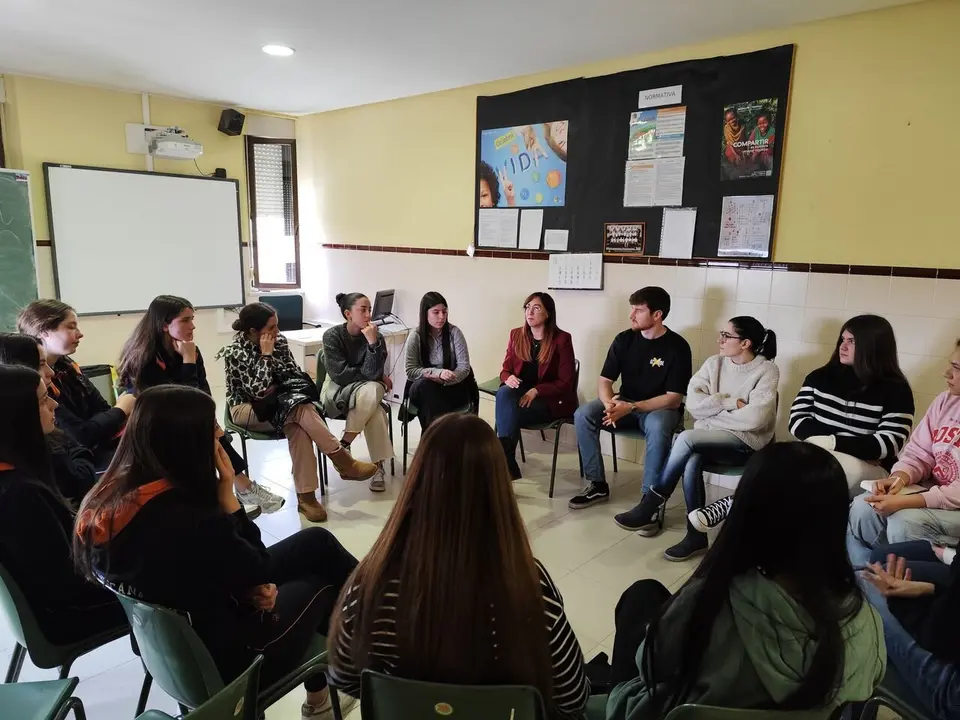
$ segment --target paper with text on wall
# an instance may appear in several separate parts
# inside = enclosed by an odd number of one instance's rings
[[[548,288],[556,289],[601,290],[603,286],[603,253],[564,253],[550,255],[549,269]]]
[[[672,205],[681,205],[682,199],[685,158],[663,158],[645,161],[627,161],[624,179],[624,207],[642,207]]]
[[[544,213],[542,209],[523,209],[520,216],[519,245],[519,249],[539,250],[540,246]]]
[[[676,104],[680,103],[682,98],[682,85],[677,85],[641,90],[639,92],[637,109]]]
[[[697,212],[696,208],[665,208],[663,212],[663,220],[660,245],[659,256],[667,258],[683,258],[688,259],[692,257]]]
[[[517,235],[519,216],[519,209],[480,209],[479,214],[478,244],[482,247],[517,248]]]
[[[727,196],[723,198],[721,215],[720,236],[718,247],[718,256],[766,257],[769,255],[773,213],[774,195],[758,195],[756,196]]]

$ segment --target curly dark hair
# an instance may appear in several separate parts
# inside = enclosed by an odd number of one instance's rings
[[[493,207],[498,207],[500,200],[500,190],[497,175],[493,168],[485,161],[481,161],[479,167],[479,173],[478,188],[480,181],[486,181],[490,189],[491,195],[493,202]]]

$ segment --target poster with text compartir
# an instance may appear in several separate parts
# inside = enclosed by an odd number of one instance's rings
[[[778,99],[768,98],[754,101],[740,102],[727,105],[724,109],[720,159],[722,180],[735,180],[760,177],[768,177],[772,175],[775,148]]]
[[[568,121],[560,120],[527,125],[485,130],[481,131],[478,199],[480,208],[537,207],[564,207],[567,181],[567,149]]]
[[[757,257],[764,258],[769,256],[773,213],[774,195],[758,195],[756,196],[728,196],[723,198],[718,256],[723,257]]]
[[[668,157],[678,157],[683,155],[686,115],[686,107],[670,108],[638,111],[631,114],[628,153],[628,160],[638,160]]]

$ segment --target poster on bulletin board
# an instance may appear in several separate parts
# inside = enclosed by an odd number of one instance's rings
[[[519,126],[482,130],[480,139],[479,204],[480,208],[507,207],[561,207],[566,205],[568,120],[560,120]]]

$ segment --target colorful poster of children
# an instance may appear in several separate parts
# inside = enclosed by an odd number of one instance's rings
[[[554,121],[528,125],[486,130],[481,131],[479,179],[479,208],[509,207],[559,207],[564,206],[567,176],[567,151],[568,121]]]
[[[758,177],[768,177],[772,175],[775,148],[778,99],[773,98],[736,103],[724,107],[721,152],[721,180],[733,180]]]

